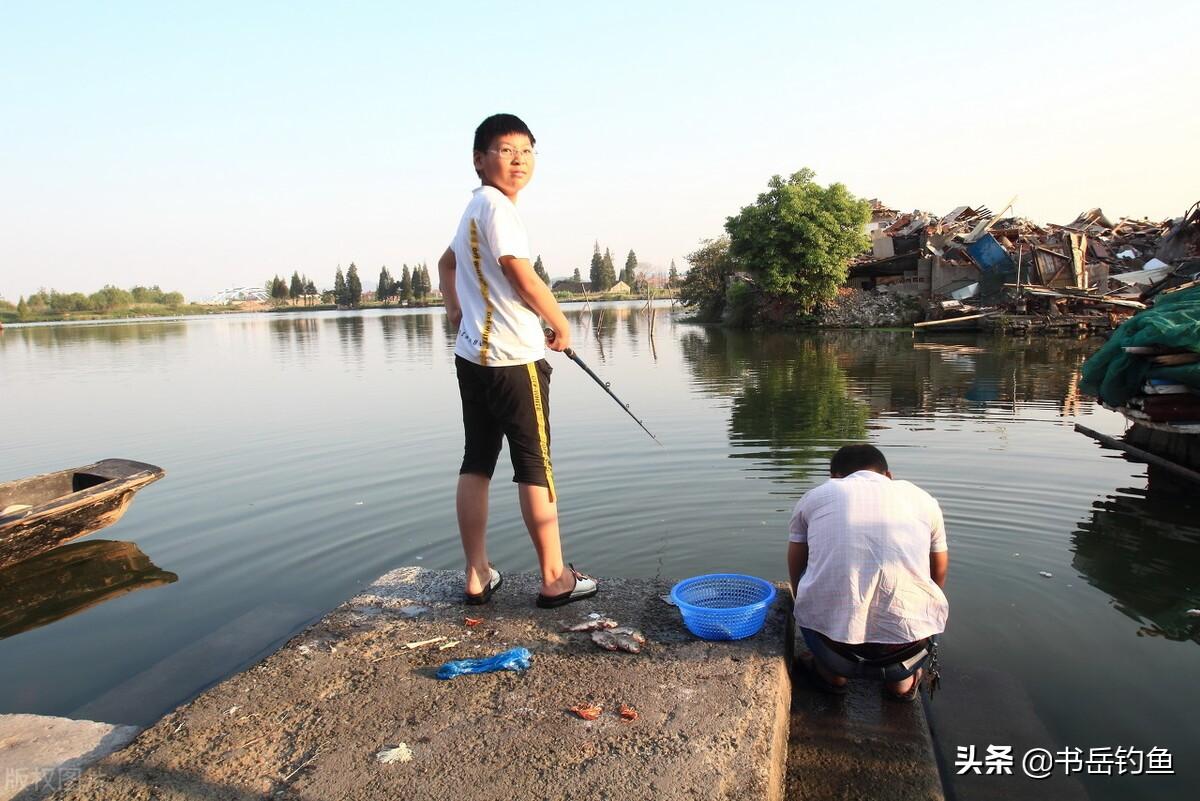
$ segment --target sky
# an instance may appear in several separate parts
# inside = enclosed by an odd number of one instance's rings
[[[1192,40],[1200,15],[1197,2],[1013,2],[952,7],[937,3],[666,2],[550,3],[54,2],[4,3],[0,26],[0,297],[13,301],[40,288],[92,292],[104,285],[159,285],[194,300],[297,270],[330,288],[337,267],[357,263],[365,287],[373,288],[380,268],[435,261],[448,243],[474,185],[470,148],[474,129],[485,116],[501,111],[521,115],[537,137],[537,170],[518,202],[533,244],[553,278],[587,269],[594,241],[611,250],[619,268],[632,248],[644,269],[686,268],[686,256],[765,189],[768,178],[811,167],[820,183],[841,182],[860,197],[876,197],[896,208],[946,212],[956,206],[983,204],[998,212],[1015,194],[1014,212],[1038,221],[1065,222],[1098,205],[1111,217],[1175,218],[1200,198],[1200,128]]]

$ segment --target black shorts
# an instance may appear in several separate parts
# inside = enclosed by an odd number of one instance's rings
[[[485,367],[456,356],[455,361],[462,405],[465,440],[464,457],[459,474],[478,474],[492,478],[503,440],[507,437],[514,473],[514,482],[548,487],[551,502],[556,499],[550,455],[549,387],[552,368],[545,359],[523,365],[495,367]]]

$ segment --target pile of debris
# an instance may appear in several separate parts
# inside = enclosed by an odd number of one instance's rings
[[[865,328],[909,326],[923,317],[922,305],[913,298],[887,293],[865,291],[842,287],[832,301],[823,306],[818,312],[821,324],[826,327],[843,328]]]
[[[921,210],[904,214],[872,200],[872,250],[850,264],[848,287],[916,297],[927,303],[927,315],[935,321],[943,318],[1004,316],[1008,328],[1022,329],[1069,326],[1103,330],[1113,327],[1139,309],[1144,309],[1158,292],[1194,283],[1200,278],[1200,202],[1179,219],[1156,222],[1124,218],[1114,223],[1099,209],[1087,210],[1067,225],[1037,224],[1021,217],[1003,216],[1011,207],[1011,201],[999,215],[984,207],[960,206],[941,218]]]

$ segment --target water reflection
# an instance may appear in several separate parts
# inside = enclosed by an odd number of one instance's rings
[[[363,346],[365,326],[364,319],[361,315],[348,315],[334,318],[341,346],[344,361],[361,368],[363,362]]]
[[[305,316],[282,319],[276,318],[271,319],[269,327],[278,352],[288,355],[295,355],[305,360],[313,354],[319,334],[318,321],[314,317]]]
[[[1167,476],[1151,475],[1147,488],[1124,488],[1094,504],[1088,519],[1081,522],[1072,536],[1073,566],[1093,585],[1113,598],[1117,610],[1144,625],[1138,631],[1139,636],[1159,636],[1178,641],[1191,640],[1200,644],[1200,619],[1186,615],[1187,610],[1200,607],[1200,507],[1193,493],[1186,493]]]
[[[0,640],[43,626],[131,592],[175,582],[178,577],[173,573],[161,570],[132,542],[95,540],[64,545],[0,571]]]
[[[424,362],[431,358],[434,326],[433,316],[429,314],[402,315],[409,352],[415,355],[417,359]]]
[[[929,415],[938,412],[977,413],[985,409],[1007,409],[1014,412],[1022,405],[1057,405],[1064,416],[1080,413],[1082,401],[1077,390],[1079,366],[1097,346],[1096,340],[1033,340],[997,339],[975,336],[914,342],[909,334],[883,331],[830,332],[823,338],[839,351],[839,363],[851,378],[856,394],[868,401],[874,411],[908,416]]]
[[[97,324],[60,325],[25,327],[6,330],[0,338],[0,347],[9,346],[21,343],[34,347],[54,349],[77,346],[84,343],[120,344],[133,342],[146,343],[159,343],[183,337],[186,332],[186,322],[153,322]]]
[[[826,469],[829,456],[844,442],[865,439],[870,409],[864,402],[852,396],[845,371],[839,366],[839,350],[824,339],[786,334],[752,334],[711,329],[683,334],[681,349],[701,388],[709,394],[730,397],[730,440],[743,446],[730,453],[731,457],[759,460],[783,469],[797,480]]]

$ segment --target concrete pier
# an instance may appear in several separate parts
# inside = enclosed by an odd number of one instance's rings
[[[58,799],[307,799],[572,799],[778,799],[783,797],[790,686],[783,655],[786,602],[777,603],[764,630],[755,638],[722,644],[696,640],[681,627],[677,610],[660,599],[669,583],[605,579],[600,598],[552,610],[535,608],[536,578],[511,575],[487,607],[461,605],[461,573],[405,568],[387,575],[252,668],[215,687],[145,731],[131,746],[97,763]],[[438,681],[433,674],[444,661],[492,654],[519,645],[533,651],[533,666],[524,673],[495,673]],[[640,655],[599,650],[586,633],[564,633],[564,625],[583,621],[593,611],[644,631],[648,641]],[[580,704],[601,706],[600,718],[588,722],[568,710]],[[637,720],[626,721],[617,713],[622,703],[637,710]],[[405,645],[439,637],[446,639],[411,649]],[[482,621],[466,626],[467,615]]]
[[[280,799],[379,801],[406,799],[741,799],[942,798],[937,769],[920,704],[895,707],[879,698],[877,685],[857,686],[846,699],[824,697],[788,676],[789,595],[782,590],[762,632],[747,640],[706,643],[684,629],[677,609],[662,600],[672,584],[666,581],[603,579],[601,596],[551,611],[533,606],[539,582],[531,575],[511,575],[486,607],[463,606],[460,572],[403,568],[389,573],[251,668],[217,685],[147,729],[130,746],[95,763],[76,783],[52,796],[60,801],[111,799]],[[520,645],[533,653],[531,669],[437,680],[436,669],[448,660],[491,655]],[[563,630],[598,613],[643,631],[648,641],[640,654],[604,651],[586,634]],[[570,710],[581,705],[601,708],[597,719],[586,720]],[[636,710],[636,719],[621,717],[622,706]]]

